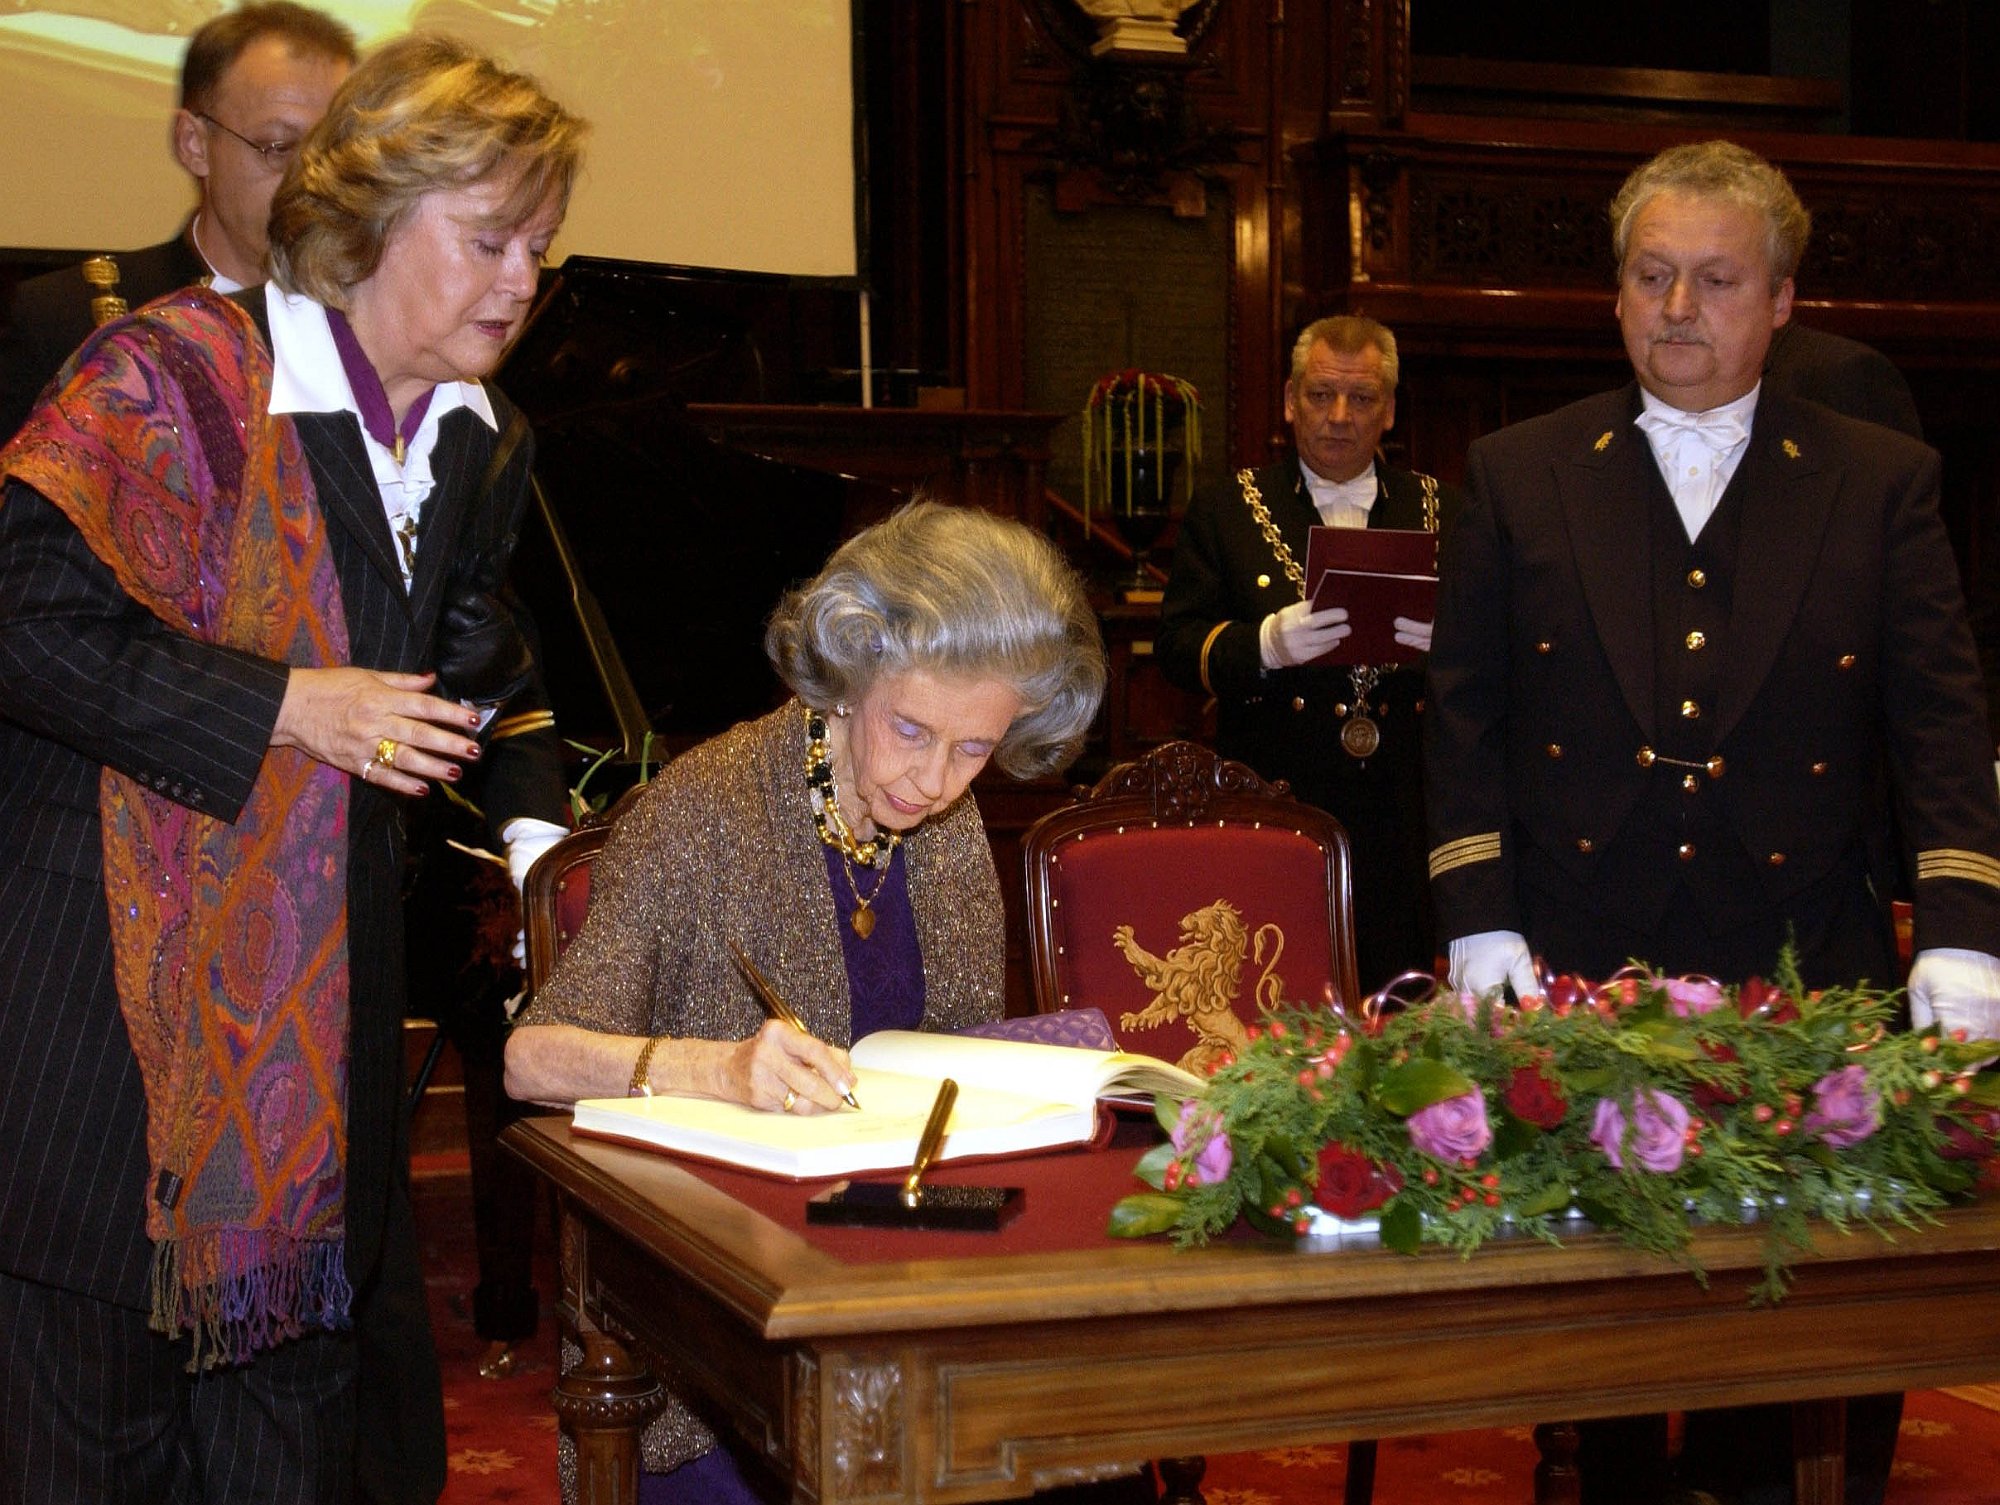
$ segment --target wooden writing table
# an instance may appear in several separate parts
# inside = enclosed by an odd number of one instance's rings
[[[1821,1233],[1819,1257],[1800,1264],[1790,1296],[1774,1309],[1748,1305],[1761,1266],[1758,1228],[1704,1230],[1697,1243],[1710,1283],[1592,1233],[1557,1250],[1531,1240],[1491,1245],[1472,1258],[1233,1239],[1196,1252],[1103,1237],[1105,1212],[1128,1189],[1136,1149],[1120,1148],[940,1170],[936,1179],[1027,1185],[1027,1212],[1001,1235],[892,1234],[804,1227],[805,1188],[571,1136],[561,1117],[516,1124],[504,1142],[556,1185],[560,1201],[564,1316],[584,1338],[587,1361],[558,1387],[556,1406],[578,1442],[585,1505],[633,1499],[637,1432],[659,1403],[651,1372],[668,1373],[764,1462],[778,1497],[804,1502],[960,1502],[1021,1497],[1042,1486],[1114,1475],[1149,1459],[1715,1405],[1823,1398],[2000,1379],[2000,1204],[1969,1206],[1919,1234]],[[1842,1407],[1799,1406],[1801,1505],[1838,1505]],[[1542,1425],[1537,1500],[1575,1500],[1572,1428]]]

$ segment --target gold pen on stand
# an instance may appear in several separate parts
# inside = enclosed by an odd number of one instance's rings
[[[900,1190],[900,1199],[904,1207],[914,1209],[921,1205],[923,1194],[921,1180],[942,1146],[958,1090],[956,1081],[947,1077],[942,1082],[920,1139],[914,1160]]]
[[[727,943],[731,953],[757,997],[773,1018],[803,1034],[811,1035],[801,1018],[739,945],[732,940]],[[860,1106],[851,1088],[840,1093],[847,1105],[858,1110]]]

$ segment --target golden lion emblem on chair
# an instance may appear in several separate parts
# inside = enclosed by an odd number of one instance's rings
[[[1252,998],[1258,1006],[1275,1006],[1283,997],[1284,983],[1274,970],[1285,946],[1283,932],[1275,923],[1264,923],[1251,938],[1239,911],[1226,900],[1218,900],[1181,918],[1180,943],[1162,958],[1137,945],[1132,925],[1118,925],[1112,940],[1154,996],[1143,1010],[1123,1014],[1119,1023],[1124,1030],[1153,1029],[1182,1018],[1200,1038],[1177,1064],[1198,1075],[1207,1075],[1228,1055],[1238,1053],[1249,1043],[1244,1021],[1234,1012],[1247,952],[1262,967]]]

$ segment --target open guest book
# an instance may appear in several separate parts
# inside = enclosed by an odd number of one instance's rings
[[[679,1153],[792,1179],[811,1179],[909,1167],[941,1080],[950,1076],[961,1087],[938,1160],[997,1156],[1088,1143],[1096,1133],[1099,1096],[1109,1093],[1200,1094],[1206,1083],[1179,1067],[1150,1056],[963,1035],[883,1030],[865,1037],[850,1049],[860,1109],[807,1115],[766,1112],[705,1098],[670,1096],[584,1100],[575,1104],[573,1128],[578,1133]]]
[[[1404,663],[1418,657],[1417,650],[1395,642],[1394,619],[1399,616],[1430,622],[1435,616],[1437,535],[1423,530],[1317,527],[1309,529],[1306,571],[1307,591],[1316,611],[1340,605],[1348,610],[1352,632],[1318,661],[1354,664]]]

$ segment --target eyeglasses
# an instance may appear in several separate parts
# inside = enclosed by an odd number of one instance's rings
[[[194,111],[195,117],[225,132],[257,153],[271,169],[282,171],[297,151],[301,142],[297,140],[282,140],[260,143],[249,138],[203,111]]]

